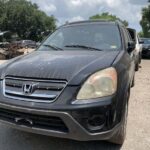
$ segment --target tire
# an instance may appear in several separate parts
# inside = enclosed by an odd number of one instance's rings
[[[131,87],[132,89],[135,85],[135,74],[132,82]]]
[[[121,145],[123,145],[124,142],[126,137],[126,131],[127,123],[128,109],[128,103],[129,97],[130,93],[129,95],[130,92],[128,92],[127,96],[127,100],[125,106],[124,114],[121,126],[120,127],[116,133],[117,134],[113,135],[113,137],[108,141],[114,144]]]
[[[139,63],[138,61],[135,67],[135,71],[139,71]]]
[[[141,64],[142,60],[142,55],[140,53],[139,64]]]

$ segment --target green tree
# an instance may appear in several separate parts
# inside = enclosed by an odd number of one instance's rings
[[[142,25],[143,35],[146,37],[150,37],[150,5],[148,5],[148,6],[142,9],[142,20],[140,21],[141,27]],[[150,0],[148,1],[149,3],[150,1]]]
[[[111,14],[107,12],[105,12],[101,14],[97,14],[95,15],[90,17],[90,19],[102,19],[114,21],[117,20],[121,21],[125,26],[128,26],[128,22],[126,20],[122,20],[116,16]]]
[[[42,39],[42,34],[40,34],[48,31],[48,32],[52,32],[56,27],[56,18],[55,20],[54,16],[47,16],[43,11],[39,10],[38,6],[26,0],[0,0],[0,30],[4,30],[2,31],[8,30],[14,33],[17,33],[20,38],[23,39],[31,39],[37,41]]]
[[[143,32],[141,31],[138,33],[139,37],[144,37]]]

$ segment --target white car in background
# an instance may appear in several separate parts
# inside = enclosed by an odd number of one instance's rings
[[[141,41],[137,33],[136,36],[136,50],[139,54],[139,65],[141,63],[142,55],[142,47],[143,41]]]
[[[142,38],[139,40],[143,43],[142,46],[142,57],[145,58],[150,58],[150,38]]]
[[[139,64],[141,63],[142,55],[142,46],[143,42],[141,41],[140,40],[138,35],[136,31],[136,30],[128,28],[128,30],[131,36],[132,40],[136,43],[135,52],[135,71],[138,71],[139,69]]]

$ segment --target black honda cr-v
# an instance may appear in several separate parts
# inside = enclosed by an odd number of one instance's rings
[[[81,141],[98,140],[106,140],[118,144],[122,144],[125,138],[126,124],[128,108],[128,102],[130,93],[130,89],[134,84],[135,65],[134,58],[134,52],[135,44],[132,40],[126,28],[120,22],[104,21],[84,21],[82,22],[69,23],[59,28],[45,40],[37,50],[29,54],[11,60],[0,66],[0,80],[1,84],[0,97],[0,121],[15,128],[35,133],[53,136],[57,137],[73,139]]]

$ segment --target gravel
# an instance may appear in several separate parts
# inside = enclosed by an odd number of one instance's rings
[[[55,150],[150,150],[150,128],[149,130],[150,124],[150,60],[143,60],[141,66],[142,66],[140,70],[136,74],[136,81],[135,86],[132,90],[131,92],[131,96],[129,104],[129,113],[128,120],[127,135],[126,140],[122,148],[118,146],[115,146],[109,143],[105,142],[79,142],[75,141],[56,138],[39,135],[28,133],[27,133],[10,128],[9,128],[4,125],[0,124],[0,150]]]
[[[150,150],[150,60],[143,60],[141,66],[142,68],[136,74],[136,79],[135,86],[132,90],[131,92],[131,96],[129,106],[128,126],[127,129],[127,138],[122,149],[125,150],[129,149],[130,150]]]

